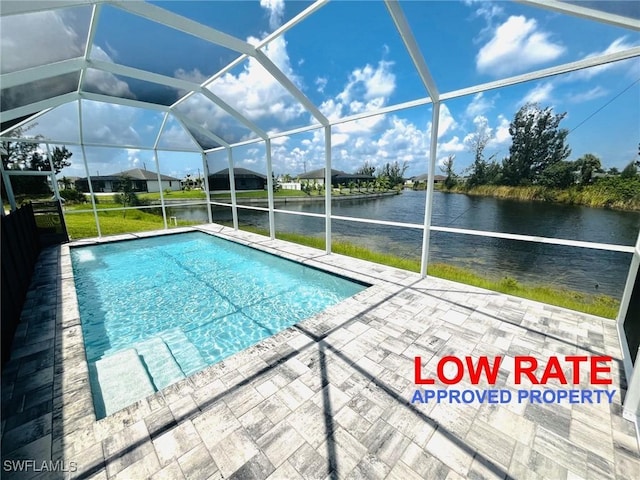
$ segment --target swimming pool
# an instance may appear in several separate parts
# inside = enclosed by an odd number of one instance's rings
[[[192,232],[72,248],[71,255],[86,353],[97,418],[104,417],[193,373],[226,358],[363,290],[366,286],[313,268],[200,232]]]

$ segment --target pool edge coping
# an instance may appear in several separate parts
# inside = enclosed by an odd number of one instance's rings
[[[212,377],[222,376],[233,368],[233,364],[252,360],[254,348],[269,340],[271,349],[287,342],[295,331],[295,326],[289,327],[249,347],[180,380],[112,414],[100,419],[96,417],[89,377],[89,371],[84,342],[70,253],[71,248],[133,240],[152,237],[193,232],[200,232],[239,244],[320,270],[365,285],[364,290],[296,324],[304,326],[328,315],[340,316],[339,308],[345,302],[357,302],[359,294],[386,283],[383,279],[316,261],[320,257],[326,257],[327,253],[313,248],[295,244],[290,244],[307,251],[307,255],[295,254],[277,249],[272,242],[291,243],[274,239],[216,224],[199,226],[110,236],[73,241],[61,246],[61,260],[62,298],[64,302],[58,304],[58,310],[63,312],[60,324],[61,331],[78,326],[77,334],[69,335],[69,342],[62,345],[62,351],[67,350],[76,351],[80,346],[82,357],[74,358],[76,368],[86,374],[78,380],[85,384],[91,401],[90,408],[86,404],[82,410],[91,412],[67,420],[71,422],[85,424],[89,419],[97,425],[119,422],[126,419],[141,418],[151,413],[154,409],[145,408],[160,401],[173,393],[199,384],[201,379],[211,380]],[[418,274],[380,265],[381,268],[395,270],[419,278]],[[72,285],[66,287],[65,280]]]

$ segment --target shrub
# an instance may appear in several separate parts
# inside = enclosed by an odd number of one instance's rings
[[[75,189],[64,189],[59,191],[60,196],[67,202],[72,202],[85,203],[87,199],[83,193]]]
[[[549,166],[542,171],[539,180],[539,184],[549,187],[567,188],[575,183],[574,169],[576,168],[574,162],[564,161],[559,161]]]
[[[633,178],[637,177],[638,169],[638,168],[634,162],[631,162],[622,170],[621,175],[622,178]]]
[[[120,192],[113,195],[113,201],[117,204],[122,205],[126,207],[132,207],[140,205],[140,200],[135,192]]]

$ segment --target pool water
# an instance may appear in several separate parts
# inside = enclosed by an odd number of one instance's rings
[[[192,232],[73,248],[71,253],[81,321],[97,416],[104,416],[132,402],[127,391],[144,382],[140,398],[250,346],[363,290],[366,286],[263,252],[200,232]],[[136,367],[122,368],[134,362]],[[142,380],[147,375],[148,385]]]

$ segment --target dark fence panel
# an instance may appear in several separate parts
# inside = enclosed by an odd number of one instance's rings
[[[635,279],[630,301],[626,316],[623,324],[626,337],[629,348],[631,359],[634,364],[640,360],[640,270]]]
[[[68,236],[60,202],[56,201],[38,201],[33,203],[33,209],[35,221],[38,229],[40,243],[42,247],[68,242]]]
[[[40,245],[39,234],[31,204],[27,204],[8,215],[1,217],[1,300],[1,331],[2,365],[9,359],[11,345],[30,283],[36,261],[40,252]]]

